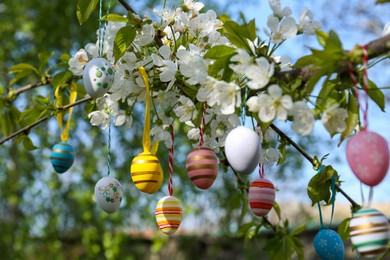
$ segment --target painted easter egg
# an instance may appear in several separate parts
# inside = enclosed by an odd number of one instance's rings
[[[350,236],[352,244],[360,256],[367,257],[376,257],[386,252],[387,250],[389,239],[389,232],[390,232],[388,220],[386,216],[379,211],[375,209],[371,208],[364,208],[354,213],[351,219],[349,227],[350,229]]]
[[[164,233],[168,235],[173,234],[179,227],[181,222],[182,216],[182,206],[180,200],[173,196],[166,196],[159,200],[156,206],[155,214],[157,223],[160,230]]]
[[[98,181],[95,186],[94,192],[96,200],[98,204],[104,211],[108,213],[112,213],[118,210],[120,206],[122,199],[122,188],[120,182],[114,178],[109,176],[105,176]]]
[[[265,178],[259,178],[252,183],[249,189],[248,197],[250,206],[254,214],[258,216],[263,216],[267,215],[272,208],[275,201],[275,187],[273,183]]]
[[[314,247],[317,254],[321,259],[326,260],[344,260],[344,245],[342,240],[338,233],[333,230],[329,229],[321,229],[316,235],[314,239]]]
[[[94,58],[88,62],[84,69],[83,76],[83,83],[85,88],[87,92],[91,97],[96,98],[100,97],[105,94],[111,85],[114,79],[114,71],[112,66],[110,62],[103,58]]]
[[[160,187],[162,183],[163,179],[163,172],[158,159],[156,156],[148,151],[147,151],[138,155],[133,159],[130,170],[132,180],[136,187],[141,191],[150,194],[155,193]]]
[[[260,159],[261,151],[261,142],[259,136],[252,130],[248,128],[242,126],[238,126],[238,127],[230,131],[226,138],[225,143],[225,153],[228,161],[230,165],[236,172],[247,175],[251,174],[259,163]]]
[[[374,186],[380,183],[386,175],[389,168],[389,158],[390,156],[387,141],[380,135],[370,131],[363,130],[351,138],[348,143],[346,150],[347,160],[353,172],[360,181],[365,184],[370,186]]]
[[[207,189],[212,186],[217,176],[218,172],[218,159],[214,152],[209,148],[199,146],[192,150],[188,155],[186,161],[186,168],[188,176],[192,182],[195,186],[201,189]]]
[[[61,143],[54,145],[52,151],[50,155],[51,162],[53,166],[55,171],[58,173],[63,173],[67,171],[73,164],[75,157],[75,152],[73,148],[69,143],[65,142],[61,142]]]

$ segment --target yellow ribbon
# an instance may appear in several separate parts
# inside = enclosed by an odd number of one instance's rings
[[[148,76],[144,68],[142,66],[138,68],[138,69],[141,76],[145,85],[145,120],[144,124],[143,141],[143,147],[144,151],[149,151],[150,149],[150,97],[151,99],[150,92],[150,88],[149,83]],[[158,149],[158,142],[153,142],[152,146],[152,150],[151,152],[152,154],[156,154]]]
[[[67,142],[69,135],[70,121],[72,114],[73,110],[73,106],[70,109],[69,107],[69,114],[64,130],[63,127],[63,117],[65,113],[61,112],[60,111],[57,115],[57,120],[61,133],[61,141],[63,142]],[[77,93],[77,84],[73,82],[71,82],[70,87],[70,94],[69,103],[71,104],[75,102],[76,101]],[[58,100],[60,87],[57,87],[55,91],[55,98]],[[59,101],[60,105],[61,103],[63,102]]]

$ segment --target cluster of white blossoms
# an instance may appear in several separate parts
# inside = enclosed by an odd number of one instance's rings
[[[206,106],[206,126],[204,136],[205,144],[217,151],[224,146],[225,137],[230,130],[240,124],[240,118],[245,106],[256,115],[260,121],[267,123],[276,120],[291,120],[293,130],[302,135],[311,134],[316,116],[304,100],[294,100],[272,79],[276,70],[290,70],[289,58],[273,56],[274,49],[258,39],[248,42],[251,51],[236,46],[220,32],[223,24],[212,9],[202,13],[203,4],[192,0],[186,0],[178,9],[153,10],[161,20],[159,24],[155,23],[143,23],[142,29],[138,30],[135,38],[127,52],[114,64],[113,51],[115,34],[125,23],[108,22],[104,36],[104,46],[103,55],[113,64],[115,71],[115,79],[107,94],[97,100],[97,110],[88,115],[92,124],[107,127],[110,117],[114,117],[116,125],[132,126],[131,112],[118,109],[126,103],[131,111],[136,102],[143,102],[145,98],[145,85],[137,69],[142,66],[146,69],[150,83],[154,109],[153,124],[151,131],[154,141],[162,141],[170,147],[169,125],[176,120],[188,126],[188,139],[199,140],[199,113],[203,113],[203,107]],[[268,29],[264,29],[270,40],[276,47],[284,41],[301,33],[312,34],[320,27],[318,22],[313,21],[311,12],[305,8],[301,13],[297,23],[289,7],[282,8],[279,0],[268,0],[273,12],[268,18]],[[76,75],[82,75],[84,67],[89,60],[98,56],[98,44],[88,44],[69,60],[70,70]],[[226,46],[235,50],[226,63],[226,67],[217,73],[211,74],[210,69],[216,61],[205,57],[206,53],[215,46]],[[341,121],[345,119],[342,108],[329,108],[323,115],[322,121],[329,131],[342,131],[344,126]],[[275,162],[279,157],[278,153],[270,148],[268,158],[264,154],[265,162]],[[226,69],[232,70],[233,75],[226,82],[222,75]],[[158,30],[163,45],[157,46],[154,39]],[[268,47],[268,53],[256,51],[263,47]]]

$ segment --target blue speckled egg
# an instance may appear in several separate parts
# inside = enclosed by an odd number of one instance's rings
[[[51,162],[54,168],[57,173],[63,173],[67,171],[72,165],[74,161],[75,157],[75,152],[72,146],[66,142],[61,142],[61,143],[54,145],[50,156]]]
[[[314,239],[314,247],[317,254],[322,260],[340,260],[344,259],[344,245],[342,240],[338,233],[330,229],[321,229],[316,235]]]

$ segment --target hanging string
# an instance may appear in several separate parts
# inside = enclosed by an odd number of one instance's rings
[[[374,192],[374,190],[372,186],[370,186],[369,196],[368,201],[368,203],[367,207],[370,207],[371,206]]]
[[[264,164],[260,163],[259,164],[259,172],[260,178],[264,178],[265,169],[264,168]]]
[[[365,203],[365,199],[363,189],[363,184],[364,183],[360,182],[360,190],[362,202],[362,205],[366,204]]]
[[[350,62],[349,65],[348,69],[353,85],[354,85],[353,90],[354,93],[358,102],[358,109],[362,111],[363,117],[363,129],[367,129],[368,127],[368,114],[369,102],[368,75],[368,64],[367,66],[368,60],[368,55],[367,51],[366,46],[359,46],[362,48],[363,56],[363,90],[365,91],[365,95],[364,100],[365,104],[364,107],[361,105],[360,100],[360,95],[357,87],[358,83],[358,81],[355,75],[355,74],[354,70]]]
[[[206,102],[204,102],[203,107],[202,115],[201,124],[199,127],[200,133],[200,139],[199,146],[202,146],[204,142],[204,129],[206,124],[205,122],[206,106]]]
[[[169,175],[168,190],[169,196],[172,196],[173,192],[173,182],[172,178],[173,174],[174,152],[174,129],[172,123],[169,127],[171,130],[171,138],[172,142],[169,153]]]
[[[61,133],[61,141],[63,142],[67,142],[69,137],[69,134],[70,122],[73,111],[73,107],[69,108],[69,113],[65,128],[63,128],[63,119],[64,113],[62,112],[58,113],[57,116],[57,120]],[[70,89],[69,104],[71,104],[75,102],[77,97],[77,84],[73,82],[69,85]],[[59,100],[59,95],[60,87],[57,87],[54,94],[56,101],[58,105],[62,106],[62,103],[60,99]]]
[[[329,227],[331,227],[333,219],[334,213],[335,202],[336,190],[336,185],[334,176],[332,176],[331,181],[331,194],[332,192],[331,199],[331,216],[330,220]],[[321,206],[319,202],[317,202],[318,210],[319,210],[320,222],[320,229],[324,229],[323,220]],[[318,170],[316,174],[320,174],[324,167],[325,166],[321,165]]]
[[[102,14],[103,4],[103,0],[100,0],[99,7],[99,21],[98,40],[98,56],[101,57],[103,56],[104,42],[106,27],[107,23],[103,23],[102,25],[102,19],[103,15]],[[111,1],[109,1],[108,4],[108,8],[106,14],[106,15],[109,14],[110,7],[111,5]]]
[[[241,121],[243,126],[245,126],[246,110],[246,103],[248,96],[248,88],[249,87],[245,86],[245,91],[243,103],[241,105]]]
[[[108,133],[108,139],[107,144],[108,148],[107,159],[107,173],[108,177],[110,175],[111,163],[111,151],[110,153],[111,147],[111,121],[109,116]]]

